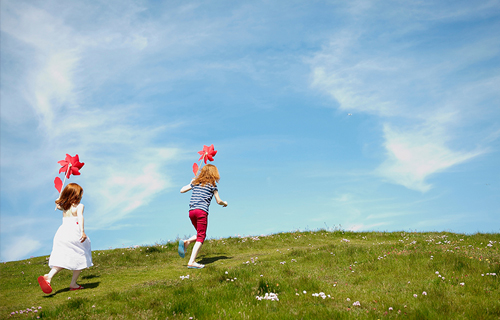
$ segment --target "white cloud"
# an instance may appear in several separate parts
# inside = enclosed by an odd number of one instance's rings
[[[389,97],[397,82],[395,75],[404,72],[405,64],[386,57],[361,57],[352,55],[351,51],[359,50],[356,42],[360,36],[352,32],[345,32],[334,38],[327,46],[310,61],[312,68],[312,87],[325,92],[335,99],[338,103],[338,108],[346,111],[365,112],[377,115],[386,116],[401,115],[401,106]]]
[[[79,60],[77,53],[73,50],[60,51],[48,54],[47,60],[42,67],[33,77],[33,84],[31,104],[41,117],[41,121],[46,128],[51,128],[58,125],[55,120],[59,113],[64,110],[63,105],[74,105],[74,92],[73,73]]]
[[[78,44],[71,31],[59,17],[50,15],[45,11],[32,6],[21,3],[17,6],[13,5],[7,1],[3,9],[7,12],[2,15],[2,30],[30,49],[17,49],[17,57],[25,69],[16,76],[23,78],[22,89],[15,92],[24,94],[26,100],[40,118],[41,124],[48,128],[53,126],[55,117],[64,105],[75,105],[75,95],[73,79],[79,60],[79,53]],[[18,116],[25,117],[24,113]]]
[[[4,245],[2,240],[2,256],[6,261],[10,261],[19,260],[25,258],[35,251],[41,247],[40,241],[36,240],[31,237],[27,235],[15,237],[9,239],[10,241]]]
[[[181,153],[181,149],[156,144],[155,139],[172,129],[184,125],[178,121],[165,121],[160,125],[153,125],[143,116],[148,114],[147,107],[139,104],[119,104],[108,98],[106,106],[99,105],[94,97],[90,100],[88,90],[96,90],[97,86],[114,82],[120,71],[128,70],[137,62],[134,57],[137,50],[145,50],[149,45],[149,37],[153,31],[144,24],[144,28],[134,28],[135,14],[143,9],[134,5],[121,7],[127,19],[120,21],[129,33],[107,24],[105,19],[102,28],[94,28],[74,30],[70,25],[74,22],[69,17],[75,12],[70,10],[61,15],[54,15],[54,8],[46,7],[44,11],[31,4],[8,2],[2,9],[2,31],[9,35],[10,46],[1,50],[10,54],[19,67],[15,72],[17,83],[6,91],[2,83],[2,94],[9,96],[8,105],[2,105],[2,109],[8,109],[7,115],[2,111],[2,122],[11,127],[10,133],[14,141],[26,132],[28,144],[2,144],[2,181],[9,185],[8,192],[14,194],[27,188],[25,181],[29,181],[32,188],[47,187],[57,173],[38,168],[57,168],[56,161],[63,159],[66,153],[79,154],[81,161],[86,163],[77,179],[85,184],[86,193],[96,194],[99,210],[88,211],[86,218],[93,222],[92,228],[116,227],[116,223],[151,201],[156,195],[170,186],[170,179],[163,168]],[[101,54],[107,50],[119,50],[121,55],[116,58],[111,54]],[[27,104],[32,112],[17,108],[17,104]],[[37,161],[37,170],[33,170],[33,158]],[[104,69],[107,62],[110,67]]]
[[[388,29],[374,30],[359,22],[361,17],[356,16],[349,28],[337,31],[326,45],[309,60],[311,68],[311,86],[331,96],[337,103],[334,107],[346,112],[366,113],[378,117],[383,125],[383,135],[386,158],[374,172],[388,181],[422,192],[428,191],[432,186],[428,181],[429,176],[471,159],[485,152],[489,137],[493,136],[491,126],[481,125],[492,120],[492,114],[498,117],[498,111],[491,108],[500,98],[498,89],[499,79],[495,73],[475,71],[472,67],[499,55],[500,43],[490,32],[481,32],[479,36],[446,46],[440,46],[431,55],[421,43],[427,39],[426,32],[432,33],[433,24],[427,26],[420,20],[413,20],[409,17],[404,29],[397,28],[401,20],[400,11],[403,16],[407,15],[399,6],[383,13],[388,19],[384,25]],[[433,16],[435,20],[465,19],[464,11],[456,8],[451,16],[446,14]],[[366,6],[359,0],[354,8],[362,8],[357,13],[369,20],[369,15],[379,9]],[[487,6],[474,11],[471,15],[487,14]],[[426,10],[418,6],[414,8],[409,7],[423,17]]]
[[[179,154],[179,150],[175,149],[159,148],[146,150],[133,161],[125,163],[120,163],[120,159],[98,166],[88,174],[96,179],[88,181],[88,188],[93,191],[93,200],[98,206],[89,217],[90,221],[89,228],[94,229],[100,229],[115,228],[118,223],[133,212],[138,208],[147,204],[160,192],[172,186],[167,176],[163,173],[165,165]],[[146,162],[145,159],[151,159]]]
[[[387,158],[381,165],[376,172],[390,181],[394,183],[402,185],[410,189],[425,192],[429,190],[431,185],[425,181],[431,175],[442,171],[457,164],[464,162],[477,156],[482,153],[481,151],[469,152],[459,152],[450,150],[446,145],[445,135],[435,129],[429,128],[422,128],[411,131],[407,129],[403,131],[394,129],[389,125],[384,125],[384,132],[385,141],[384,145],[387,151]]]

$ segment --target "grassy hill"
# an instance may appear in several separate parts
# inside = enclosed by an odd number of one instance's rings
[[[93,251],[94,267],[83,271],[79,282],[86,289],[78,291],[69,291],[71,272],[64,270],[54,278],[52,284],[54,291],[51,295],[42,294],[36,278],[49,271],[47,264],[48,256],[1,264],[1,295],[0,318],[5,319],[142,319],[373,319],[398,318],[421,319],[500,319],[500,234],[477,234],[382,232],[356,233],[341,231],[316,231],[283,233],[264,236],[207,240],[201,250],[199,261],[207,266],[201,270],[187,269],[187,258],[181,259],[177,253],[177,243],[158,244],[151,246]],[[266,294],[275,293],[279,300],[265,300]]]

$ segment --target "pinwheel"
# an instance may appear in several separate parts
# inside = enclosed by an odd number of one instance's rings
[[[196,163],[193,164],[193,172],[195,176],[198,174],[199,169],[201,169],[201,163],[203,160],[205,164],[207,164],[207,160],[210,161],[214,161],[214,157],[217,153],[217,150],[214,150],[214,145],[212,144],[213,145],[209,146],[204,145],[202,150],[197,153],[201,155],[199,159],[200,163],[200,166]]]
[[[80,175],[79,171],[84,165],[84,163],[79,162],[79,158],[78,153],[73,157],[67,154],[65,160],[57,161],[61,166],[59,173],[65,172],[64,182],[57,176],[54,181],[55,187],[60,194],[65,181],[65,180],[69,178],[71,174],[76,175]]]
[[[76,175],[80,175],[79,169],[80,170],[84,165],[84,163],[80,163],[78,154],[77,154],[73,157],[72,157],[68,154],[66,154],[66,156],[65,160],[58,161],[58,163],[62,166],[60,170],[59,169],[59,173],[64,172],[66,172],[66,178],[69,178],[71,174]]]
[[[218,153],[216,152],[218,151],[214,150],[214,146],[213,144],[209,147],[204,145],[203,150],[198,152],[201,156],[199,159],[199,161],[203,159],[206,165],[207,162],[207,158],[210,161],[214,161],[213,157]]]

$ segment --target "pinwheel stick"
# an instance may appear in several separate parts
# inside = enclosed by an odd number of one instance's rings
[[[199,164],[198,166],[198,170],[196,174],[197,177],[198,175],[201,171],[202,167],[201,165],[204,160],[203,159],[207,154],[207,152],[205,152],[205,154],[202,159],[201,159]]]
[[[67,175],[69,170],[70,170],[71,166],[72,166],[70,162],[68,165],[68,167],[65,173],[64,178],[61,189],[61,191],[60,191],[58,199],[60,198],[61,194],[62,193],[66,178]],[[57,206],[56,204],[55,210],[57,210]]]
[[[73,164],[69,163],[68,166],[67,170],[66,170],[63,182],[61,189],[60,195],[61,194],[65,183],[65,181],[67,177],[69,170],[71,169],[72,165]]]

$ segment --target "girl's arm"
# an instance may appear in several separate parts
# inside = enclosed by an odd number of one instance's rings
[[[87,237],[84,231],[84,218],[83,216],[84,206],[83,204],[79,204],[77,208],[77,212],[78,224],[80,225],[81,235],[80,242],[84,243],[83,242],[87,239]]]
[[[192,188],[191,183],[195,180],[193,179],[192,179],[190,184],[187,185],[181,188],[180,193],[184,193],[191,190]]]
[[[214,195],[216,200],[218,204],[224,206],[222,207],[226,207],[229,204],[225,201],[222,201],[217,190],[215,192],[214,190]]]

